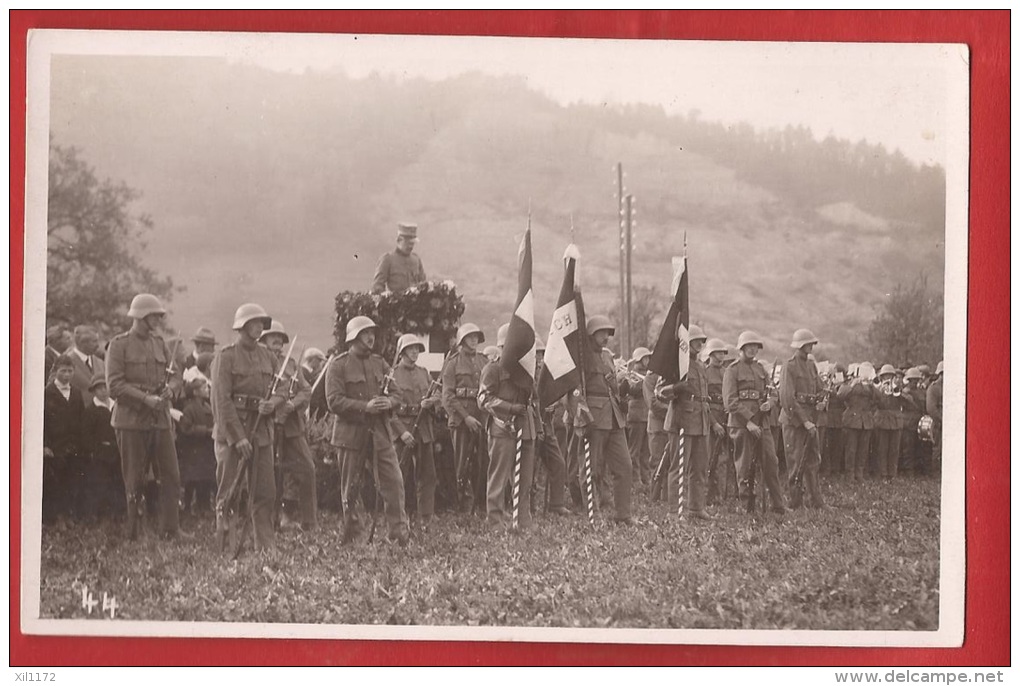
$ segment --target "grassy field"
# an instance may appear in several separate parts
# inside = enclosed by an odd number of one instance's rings
[[[495,625],[573,627],[882,630],[934,630],[938,627],[939,577],[939,480],[907,477],[892,482],[869,481],[859,485],[837,479],[824,482],[825,495],[833,510],[802,510],[754,521],[733,502],[715,508],[716,522],[679,521],[661,504],[636,497],[637,527],[622,527],[600,520],[592,530],[582,516],[537,516],[534,528],[521,535],[489,529],[481,519],[464,514],[440,515],[425,536],[417,532],[406,549],[384,542],[380,524],[374,542],[341,547],[337,514],[324,511],[316,533],[280,535],[276,555],[245,554],[236,562],[214,552],[211,518],[183,520],[190,537],[167,544],[150,532],[134,543],[123,540],[115,523],[80,526],[64,521],[42,528],[41,615],[53,618],[101,618],[100,605],[89,615],[81,605],[84,586],[100,601],[104,592],[117,598],[117,618],[146,620],[428,625]]]

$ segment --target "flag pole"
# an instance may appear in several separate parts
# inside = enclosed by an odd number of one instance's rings
[[[678,475],[677,479],[678,489],[677,511],[678,517],[683,517],[685,508],[685,488],[686,484],[685,473],[685,432],[682,426],[678,429],[677,444],[677,455]],[[683,268],[686,273],[686,265],[688,252],[687,245],[687,231],[684,232],[683,255]]]
[[[509,427],[515,438],[515,453],[513,467],[512,490],[512,513],[511,526],[513,531],[519,531],[520,493],[520,483],[523,441],[523,428],[515,417],[511,417]],[[531,199],[529,198],[527,226],[527,231],[531,232]],[[525,239],[527,241],[527,232]]]

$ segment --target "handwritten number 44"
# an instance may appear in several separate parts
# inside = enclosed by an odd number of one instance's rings
[[[104,614],[108,612],[111,619],[115,618],[116,612],[120,606],[117,602],[115,596],[111,596],[104,592],[103,595],[101,610]],[[82,590],[82,607],[87,610],[88,614],[91,615],[93,611],[100,603],[85,586]]]

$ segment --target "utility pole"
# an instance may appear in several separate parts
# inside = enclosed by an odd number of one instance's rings
[[[625,349],[619,351],[622,356],[629,354],[629,311],[627,307],[627,283],[626,279],[627,267],[627,221],[625,211],[625,204],[622,163],[616,164],[617,179],[618,218],[619,224],[619,267],[620,289],[619,295],[620,329],[619,345]]]
[[[634,199],[634,195],[626,195],[625,218],[626,229],[625,252],[625,262],[626,276],[625,280],[626,302],[626,310],[625,319],[626,323],[625,334],[625,348],[621,353],[626,360],[637,342],[634,340],[633,323],[632,280],[632,264]]]

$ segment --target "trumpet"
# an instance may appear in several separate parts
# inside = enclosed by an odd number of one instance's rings
[[[628,363],[623,360],[614,360],[615,370],[618,382],[625,380],[634,385],[638,385],[643,383],[648,373],[643,374],[629,368]]]

